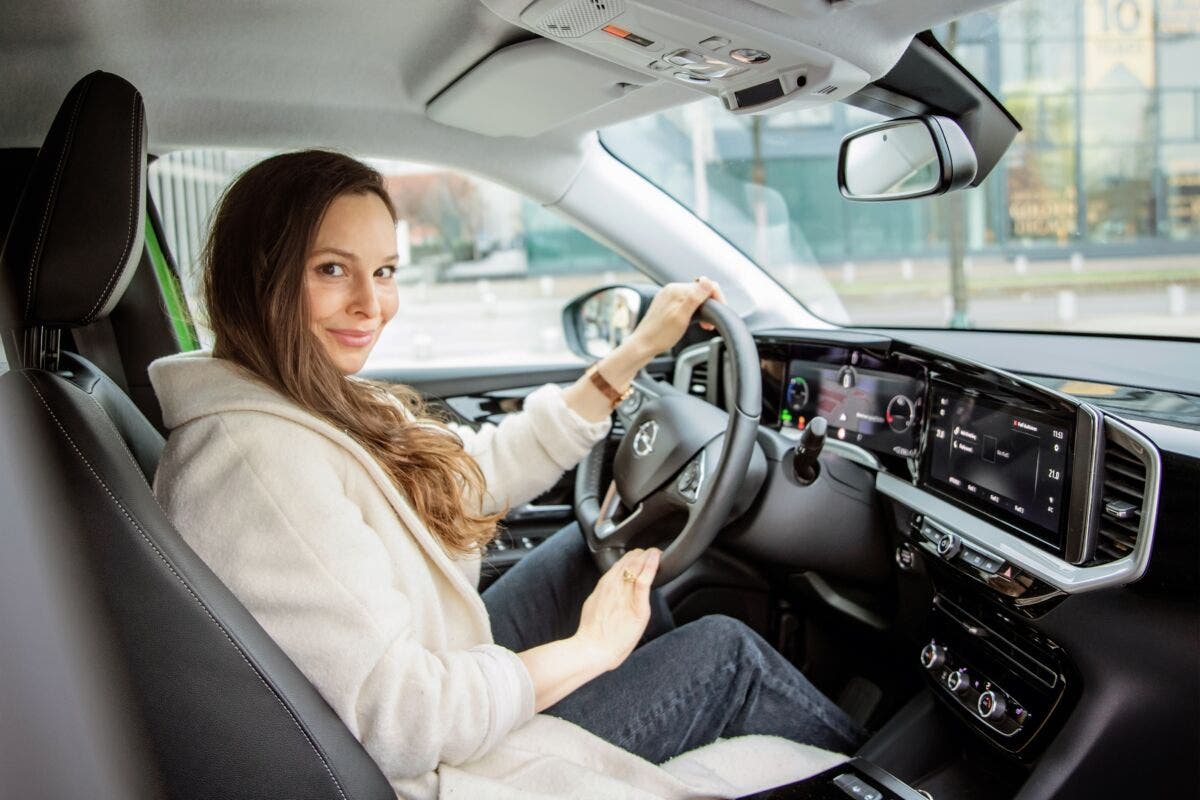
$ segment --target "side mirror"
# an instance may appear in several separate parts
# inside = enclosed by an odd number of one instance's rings
[[[869,201],[898,200],[942,194],[964,188],[974,180],[977,170],[977,160],[973,147],[957,123],[947,117],[925,115],[893,120],[854,131],[843,139],[839,150],[838,183],[842,195],[849,199]]]
[[[649,306],[653,293],[652,289],[626,286],[609,286],[588,292],[574,299],[564,308],[562,318],[566,342],[571,351],[589,360],[602,358],[623,342],[633,331]]]

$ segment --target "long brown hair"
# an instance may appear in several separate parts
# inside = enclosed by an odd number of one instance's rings
[[[428,415],[419,395],[409,387],[374,383],[342,375],[311,330],[303,282],[305,261],[325,212],[334,199],[346,193],[378,195],[395,220],[395,210],[380,173],[343,154],[312,150],[273,156],[247,170],[228,188],[218,207],[202,258],[203,292],[209,326],[215,335],[214,356],[235,362],[304,409],[348,433],[380,462],[410,503],[452,555],[476,554],[494,537],[499,514],[483,514],[484,478],[476,461],[465,452],[459,439]]]

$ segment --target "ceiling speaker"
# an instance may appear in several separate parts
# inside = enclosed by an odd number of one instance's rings
[[[547,12],[532,21],[533,26],[546,35],[559,38],[577,38],[598,29],[609,22],[625,10],[625,0],[568,0],[550,8]]]

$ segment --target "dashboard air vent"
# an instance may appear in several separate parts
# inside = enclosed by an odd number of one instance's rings
[[[1103,465],[1103,483],[1095,561],[1106,562],[1122,558],[1133,551],[1140,531],[1146,491],[1147,468],[1141,457],[1129,447],[1117,441],[1106,425]]]
[[[708,365],[707,361],[701,361],[693,365],[687,388],[689,394],[705,399],[707,398],[708,376]]]

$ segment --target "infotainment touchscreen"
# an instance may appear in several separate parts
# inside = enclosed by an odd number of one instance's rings
[[[1032,526],[1040,539],[1061,550],[1063,522],[1066,517],[1069,453],[1071,445],[1070,427],[1031,413],[935,387],[931,394],[929,479],[938,487],[988,513],[1018,523],[1023,529]]]

